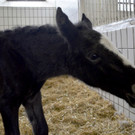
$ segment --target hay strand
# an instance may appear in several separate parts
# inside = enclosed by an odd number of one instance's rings
[[[106,101],[97,93],[91,90],[88,86],[77,80],[71,77],[67,76],[60,76],[62,77],[53,78],[48,80],[42,88],[42,100],[43,108],[49,127],[49,135],[135,135],[135,123],[130,120],[123,115],[118,115],[115,110],[113,106],[110,102]],[[26,116],[26,114],[23,107],[21,107],[19,112],[20,118],[19,116],[21,135],[32,135],[31,125],[30,125]],[[0,135],[4,135],[4,133],[1,118],[0,119]]]

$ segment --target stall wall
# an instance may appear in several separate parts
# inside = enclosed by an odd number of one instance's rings
[[[131,0],[79,0],[79,17],[81,20],[82,13],[85,13],[87,17],[91,20],[94,26],[98,26],[100,25],[107,24],[118,21],[123,20],[129,18],[133,18],[135,17],[135,13],[134,9],[135,1]]]
[[[134,65],[135,65],[135,26],[131,27],[129,27],[122,29],[110,31],[102,33],[103,34],[107,36],[114,44],[127,59]],[[99,92],[101,96],[108,100],[112,102],[112,103],[116,109],[118,113],[122,113],[126,115],[128,117],[134,121],[135,121],[135,109],[130,107],[129,106],[127,102],[122,99],[119,98],[109,93],[103,91],[99,89],[97,91]]]
[[[37,25],[52,24],[56,24],[55,18],[56,12],[56,8],[54,7],[0,7],[0,30],[10,29],[18,26],[34,25],[39,26]]]

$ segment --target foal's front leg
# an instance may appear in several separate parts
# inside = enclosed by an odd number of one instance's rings
[[[41,101],[41,95],[39,91],[33,98],[30,98],[23,104],[26,110],[28,116],[33,128],[34,135],[48,135],[48,127],[45,119],[44,117]]]
[[[6,106],[2,109],[1,113],[4,125],[5,131],[5,135],[20,135],[18,123],[18,113],[19,107],[13,107],[5,105]]]

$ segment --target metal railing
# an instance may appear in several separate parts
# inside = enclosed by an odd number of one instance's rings
[[[87,17],[91,20],[94,26],[102,25],[123,20],[130,18],[134,18],[135,16],[135,0],[80,0],[79,3],[79,16],[81,20],[81,14],[84,13],[85,13]],[[132,64],[135,64],[135,26],[131,26],[133,27],[121,28],[120,28],[116,30],[115,29],[104,32],[102,30],[100,31],[103,35],[104,34],[110,38],[110,39],[114,44]],[[124,100],[117,97],[111,94],[98,89],[97,92],[100,93],[101,96],[110,101],[114,104],[115,107],[118,112],[123,113],[128,117],[134,121],[135,121],[135,109],[130,107]]]
[[[97,26],[110,23],[115,22],[122,20],[124,20],[130,18],[134,18],[135,16],[135,0],[79,0],[79,18],[81,18],[81,14],[84,13],[85,13],[87,17],[91,20],[95,27],[96,26]]]

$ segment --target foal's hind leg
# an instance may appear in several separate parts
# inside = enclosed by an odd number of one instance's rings
[[[44,117],[41,101],[41,95],[39,91],[34,97],[29,99],[23,104],[26,110],[28,116],[33,128],[34,135],[48,135],[48,127],[45,119]]]
[[[4,105],[7,106],[3,108],[1,112],[2,117],[4,125],[5,131],[5,135],[20,135],[18,123],[18,111],[19,107],[13,107]]]

